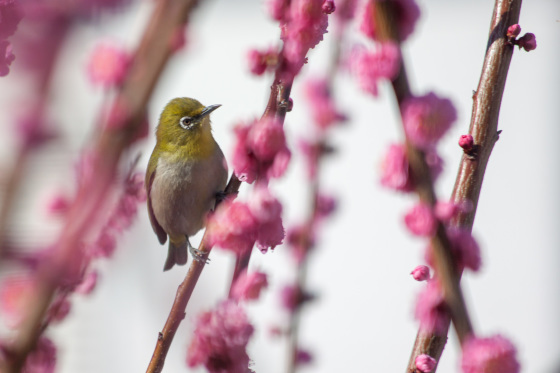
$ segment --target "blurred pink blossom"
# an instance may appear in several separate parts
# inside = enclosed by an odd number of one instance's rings
[[[313,228],[308,225],[297,225],[289,229],[287,233],[287,242],[292,250],[292,254],[296,262],[301,263],[307,256],[309,250],[314,247],[315,241],[315,233]]]
[[[301,366],[310,364],[313,360],[313,356],[310,351],[300,348],[296,351],[296,365]]]
[[[122,84],[125,78],[132,61],[131,55],[121,47],[105,43],[97,45],[93,51],[87,67],[89,77],[92,83],[102,86],[106,88],[114,86],[118,86]]]
[[[15,59],[15,57],[12,51],[12,45],[8,41],[4,40],[0,42],[0,77],[5,76],[9,74],[9,68],[12,63]]]
[[[266,274],[258,271],[254,271],[250,273],[246,270],[240,274],[235,283],[232,289],[232,295],[233,299],[240,300],[255,300],[259,298],[262,289],[268,287],[268,283]]]
[[[194,334],[187,352],[187,363],[190,368],[202,365],[211,373],[248,373],[249,357],[246,350],[248,342],[254,331],[244,310],[232,300],[220,302],[215,309],[205,312],[198,316],[195,326]]]
[[[94,289],[97,283],[99,275],[97,271],[94,270],[85,274],[81,282],[77,286],[74,290],[76,293],[86,295],[90,294]]]
[[[423,265],[418,265],[420,266],[415,267],[411,274],[416,281],[424,281],[429,280],[430,276],[430,270],[427,266]]]
[[[437,221],[431,208],[431,207],[421,202],[420,202],[407,212],[404,217],[404,221],[409,231],[413,234],[419,236],[426,237],[430,237],[434,235],[437,227]]]
[[[0,283],[0,311],[3,316],[2,318],[7,326],[11,328],[17,328],[26,316],[28,309],[28,302],[35,294],[37,286],[35,278],[29,273],[21,273],[5,277]]]
[[[262,75],[266,70],[275,68],[278,62],[278,54],[275,48],[270,48],[266,51],[262,52],[258,50],[254,49],[249,50],[248,55],[249,68],[252,73],[256,75]]]
[[[70,312],[71,308],[71,304],[67,296],[57,296],[52,303],[49,308],[47,314],[48,319],[52,322],[61,322],[67,317]]]
[[[415,360],[415,364],[416,368],[422,372],[432,372],[438,362],[435,359],[430,356],[426,354],[422,354],[417,356]]]
[[[444,301],[443,295],[438,283],[437,280],[430,280],[426,285],[426,286],[418,296],[415,309],[415,318],[420,321],[420,325],[421,329],[427,332],[433,332],[440,333],[445,332],[447,316],[447,307]]]
[[[21,8],[21,1],[11,0],[0,0],[0,41],[2,41],[13,35],[17,29],[19,23],[23,17],[23,12]]]
[[[467,339],[463,346],[462,353],[461,365],[463,373],[520,373],[520,366],[516,357],[516,348],[509,340],[500,335],[496,335],[488,338],[480,338],[472,337]]]
[[[357,48],[352,52],[351,63],[350,67],[357,79],[362,89],[376,97],[378,94],[378,85],[381,79],[391,80],[396,77],[400,69],[400,50],[397,44],[389,42],[379,43],[376,50],[366,50],[363,48]]]
[[[448,130],[458,117],[456,111],[450,100],[440,98],[433,93],[428,93],[427,95],[409,98],[404,101],[401,108],[404,128],[407,136],[411,143],[420,148],[426,150],[436,145],[436,144]]]
[[[434,209],[434,213],[436,217],[444,223],[449,223],[457,214],[462,213],[468,213],[472,211],[473,205],[471,201],[467,200],[464,200],[456,203],[452,201],[437,201]]]
[[[65,214],[68,210],[70,206],[70,201],[67,196],[60,194],[54,194],[47,202],[46,209],[49,214],[56,215],[61,215]]]
[[[320,193],[317,197],[316,201],[315,214],[315,219],[321,219],[325,218],[329,216],[336,210],[337,206],[337,201],[335,197],[328,195]]]
[[[391,4],[394,15],[397,25],[399,37],[399,41],[404,41],[414,30],[416,23],[420,16],[420,10],[414,0],[367,0],[362,15],[360,26],[360,31],[365,35],[377,41],[377,26],[375,22],[375,2],[380,1],[384,1]]]
[[[262,252],[266,252],[269,248],[272,249],[281,244],[285,236],[285,231],[282,222],[282,204],[272,195],[267,187],[263,185],[256,186],[249,202],[249,207],[258,224],[256,240],[257,246]]]
[[[457,263],[458,268],[468,268],[475,272],[479,270],[481,266],[480,247],[470,232],[464,229],[458,228],[447,228],[447,234],[450,242],[453,255]],[[432,266],[434,265],[433,252],[431,245],[428,245],[426,252],[426,262]]]
[[[309,108],[313,118],[313,122],[319,130],[324,130],[330,127],[337,122],[345,121],[347,117],[336,109],[329,89],[327,80],[324,77],[319,79],[310,79],[305,82],[304,89],[304,93],[309,103]]]
[[[230,250],[240,254],[252,248],[257,236],[258,222],[253,215],[248,205],[242,202],[237,201],[225,200],[219,207],[208,219],[207,239],[210,245],[216,245],[224,249]]]
[[[280,300],[283,307],[289,312],[293,312],[297,309],[304,303],[315,298],[312,294],[306,293],[297,285],[287,285],[282,288],[280,294]]]
[[[40,336],[34,349],[28,354],[23,368],[21,373],[54,373],[55,371],[57,359],[57,350],[55,345],[48,337]]]
[[[381,167],[381,185],[388,188],[404,192],[409,192],[413,190],[412,180],[410,178],[410,172],[408,160],[405,147],[403,144],[391,144],[382,160]]]

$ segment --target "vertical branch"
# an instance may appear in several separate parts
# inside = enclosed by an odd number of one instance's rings
[[[518,23],[521,5],[521,0],[506,1],[502,0],[496,0],[491,22],[488,42],[484,61],[478,87],[473,97],[473,106],[469,133],[473,136],[475,147],[473,154],[463,154],[452,195],[453,202],[471,201],[473,206],[471,211],[459,213],[457,217],[452,221],[452,225],[466,229],[472,230],[485,171],[494,145],[498,138],[497,126],[500,107],[508,71],[513,52],[513,45],[509,44],[506,37],[507,28],[512,25]],[[407,372],[415,371],[415,358],[421,354],[427,354],[439,361],[447,339],[447,332],[450,320],[448,318],[446,331],[440,334],[436,334],[419,331],[417,335],[408,365]]]

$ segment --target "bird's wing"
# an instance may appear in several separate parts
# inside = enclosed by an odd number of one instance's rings
[[[152,206],[151,197],[151,189],[156,173],[156,168],[157,164],[150,159],[146,176],[147,201],[148,211],[149,218],[153,229],[157,236],[160,243],[163,244],[167,241],[167,234],[161,226],[157,220],[154,214]]]

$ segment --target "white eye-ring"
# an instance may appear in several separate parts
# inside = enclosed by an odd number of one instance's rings
[[[184,129],[190,129],[192,126],[193,122],[193,118],[189,117],[190,116],[185,116],[180,119],[180,126]]]

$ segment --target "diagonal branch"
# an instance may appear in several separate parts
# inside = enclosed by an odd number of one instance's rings
[[[472,230],[485,171],[494,145],[498,138],[499,133],[497,127],[500,107],[508,71],[513,52],[513,45],[509,44],[506,38],[507,28],[511,25],[518,23],[521,5],[521,0],[508,1],[504,0],[496,0],[490,27],[489,37],[486,54],[478,87],[473,97],[474,102],[469,132],[474,138],[475,150],[472,154],[463,154],[452,196],[453,202],[472,201],[473,209],[468,212],[461,212],[451,224],[465,229]],[[427,354],[439,361],[447,339],[447,332],[449,325],[448,318],[446,331],[441,334],[418,332],[408,365],[407,372],[415,372],[415,358],[421,354]]]

